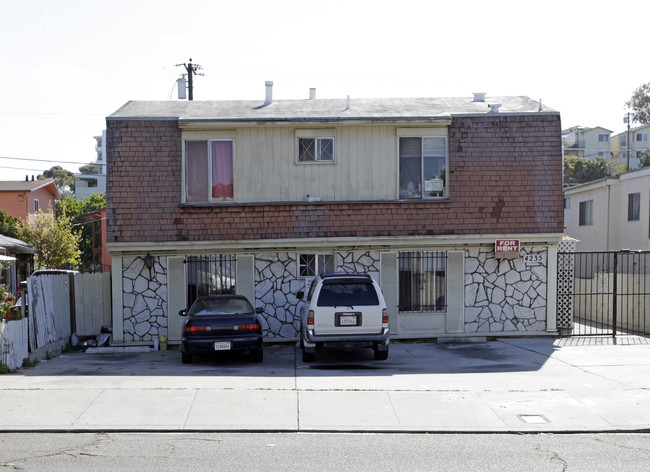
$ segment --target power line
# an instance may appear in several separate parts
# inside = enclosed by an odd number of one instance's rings
[[[29,171],[33,171],[40,172],[44,169],[39,169],[23,167],[18,167],[4,166],[0,166],[0,168],[7,169],[20,170]]]
[[[25,161],[45,162],[52,163],[57,163],[74,164],[85,165],[89,163],[83,162],[74,161],[54,160],[37,159],[29,158],[24,158],[12,157],[0,156],[0,159],[16,160]],[[105,163],[100,163],[90,162],[91,164],[99,166],[105,166]]]

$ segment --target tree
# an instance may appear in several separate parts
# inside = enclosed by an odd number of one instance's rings
[[[56,208],[56,214],[57,218],[65,216],[71,219],[73,226],[80,229],[80,239],[79,243],[80,255],[79,269],[82,271],[91,271],[94,269],[93,252],[94,245],[93,244],[95,237],[99,238],[101,234],[100,226],[96,224],[88,217],[97,210],[106,208],[106,196],[104,192],[101,194],[93,194],[86,198],[78,201],[70,197],[58,202]]]
[[[75,175],[70,171],[66,170],[59,166],[54,166],[37,177],[38,180],[53,179],[58,190],[62,197],[64,198],[73,196],[75,191]]]
[[[97,174],[98,172],[98,166],[94,164],[89,164],[79,167],[79,172],[82,174]]]
[[[630,100],[625,104],[632,112],[632,120],[641,124],[646,124],[650,123],[650,82],[639,86],[634,92]]]
[[[564,161],[564,184],[578,184],[600,179],[612,175],[618,175],[624,171],[624,167],[614,159],[600,158],[593,161],[583,157],[573,156],[566,155]]]
[[[23,225],[21,221],[17,218],[13,217],[9,215],[4,211],[0,209],[0,234],[13,238],[18,238],[22,229]]]
[[[63,215],[55,218],[45,213],[40,213],[21,231],[21,238],[29,245],[37,250],[36,259],[36,266],[40,269],[55,269],[77,264],[80,258],[79,241],[81,233],[73,231],[72,222],[70,218]]]

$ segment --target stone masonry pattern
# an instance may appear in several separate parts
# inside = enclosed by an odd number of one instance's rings
[[[181,206],[181,133],[177,121],[111,120],[107,121],[108,173],[107,196],[108,242],[239,240],[327,237],[392,237],[465,234],[524,233],[561,233],[563,229],[562,154],[560,135],[560,119],[558,115],[519,115],[454,117],[449,128],[450,199],[435,201],[292,202],[198,206]]]
[[[263,323],[264,336],[269,339],[278,338],[296,339],[300,328],[299,309],[300,302],[296,296],[297,292],[306,290],[306,279],[297,276],[296,253],[278,252],[279,253],[258,254],[255,258],[255,306],[260,306],[264,308]],[[357,252],[339,252],[335,254],[336,271],[343,272],[356,272],[367,273],[378,279],[379,269],[379,253],[374,251]]]
[[[519,332],[546,331],[547,273],[547,250],[540,248],[529,248],[521,251],[522,257],[515,259],[495,259],[493,248],[476,248],[466,250],[465,261],[465,332],[470,333],[485,332]],[[541,256],[542,262],[526,266],[525,255]]]
[[[157,337],[167,334],[168,321],[167,314],[167,288],[166,257],[155,257],[153,268],[147,269],[143,257],[132,257],[123,259],[123,313],[124,341],[150,341]]]

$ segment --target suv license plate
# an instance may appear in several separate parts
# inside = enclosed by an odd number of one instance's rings
[[[230,350],[231,348],[231,343],[230,341],[226,341],[224,342],[214,342],[214,350]]]
[[[357,315],[341,315],[339,318],[339,324],[342,326],[356,326],[357,324]]]

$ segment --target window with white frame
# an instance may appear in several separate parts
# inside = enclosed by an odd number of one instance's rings
[[[607,134],[599,134],[598,137],[598,141],[601,142],[608,142],[609,140],[609,135]]]
[[[332,273],[335,271],[334,256],[333,254],[300,254],[298,257],[298,272],[299,277],[314,277],[317,275],[325,273]]]
[[[580,202],[579,207],[579,226],[593,225],[593,200],[588,200]]]
[[[39,201],[38,199],[34,199],[34,214],[38,214],[40,210],[40,206]]]
[[[406,251],[399,252],[398,259],[399,274],[398,301],[398,309],[400,313],[414,313],[437,312],[446,310],[446,285],[447,254],[443,251]]]
[[[446,197],[448,192],[447,185],[447,144],[446,137],[438,136],[430,137],[399,137],[399,199],[437,198]]]
[[[640,220],[640,193],[632,193],[628,194],[628,221],[636,221]]]
[[[637,133],[636,136],[636,141],[640,142],[647,141],[648,141],[648,134],[646,133]]]
[[[334,162],[334,137],[298,137],[298,162],[304,163],[311,162]]]
[[[227,201],[233,200],[233,140],[229,139],[217,140],[186,141],[185,158],[185,201],[189,203],[196,202]]]
[[[565,197],[564,200],[564,209],[570,209],[571,207],[571,197]]]

